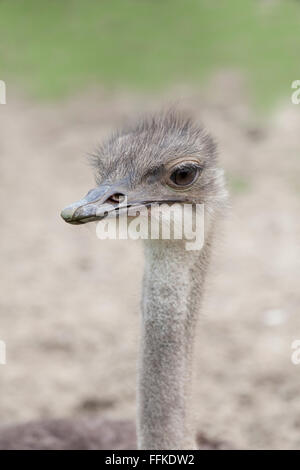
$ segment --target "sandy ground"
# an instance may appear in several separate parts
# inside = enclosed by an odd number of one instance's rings
[[[291,363],[291,342],[300,338],[299,291],[300,257],[300,155],[300,107],[289,104],[262,123],[255,121],[237,83],[229,77],[222,77],[222,87],[212,85],[213,93],[194,92],[181,88],[164,97],[131,96],[125,93],[109,96],[99,91],[59,104],[39,104],[10,94],[7,105],[0,108],[1,279],[0,308],[0,338],[7,344],[7,364],[0,366],[0,424],[19,422],[44,417],[60,417],[97,415],[115,418],[135,418],[135,381],[138,334],[140,284],[143,266],[142,246],[136,241],[97,241],[94,227],[68,227],[59,217],[60,208],[84,195],[94,185],[91,171],[83,159],[110,130],[142,110],[159,109],[162,102],[177,102],[204,122],[219,141],[221,162],[233,184],[231,207],[215,254],[197,338],[193,406],[198,429],[211,439],[225,439],[233,448],[300,448],[300,367]]]

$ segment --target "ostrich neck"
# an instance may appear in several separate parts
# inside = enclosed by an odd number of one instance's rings
[[[191,367],[195,328],[198,311],[209,252],[209,247],[207,242],[201,251],[186,251],[184,241],[157,241],[145,241],[145,268],[143,290],[140,355],[138,393],[138,445],[140,449],[174,449],[195,448],[195,444],[189,433],[186,405],[191,377]]]

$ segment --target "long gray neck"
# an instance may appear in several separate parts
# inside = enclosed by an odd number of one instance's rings
[[[210,242],[206,241],[204,248],[200,251],[186,251],[184,241],[172,241],[158,240],[145,242],[145,269],[143,289],[140,356],[138,390],[138,421],[137,425],[138,445],[139,449],[174,449],[195,448],[195,444],[189,435],[189,428],[186,410],[189,385],[191,381],[191,367],[195,328],[210,249]]]

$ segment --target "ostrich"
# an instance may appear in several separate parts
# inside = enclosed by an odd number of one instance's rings
[[[173,112],[147,117],[135,125],[116,133],[104,143],[93,158],[97,187],[89,192],[83,199],[65,208],[60,215],[67,222],[75,225],[101,220],[106,216],[118,213],[118,216],[135,206],[172,203],[187,204],[194,208],[196,204],[204,204],[205,209],[204,216],[205,231],[204,244],[201,250],[187,250],[184,240],[144,239],[145,263],[141,308],[141,326],[137,390],[137,443],[139,449],[195,449],[196,445],[192,432],[189,413],[187,409],[191,379],[191,370],[195,329],[204,287],[204,283],[209,262],[216,224],[225,206],[227,193],[224,184],[223,171],[217,167],[216,147],[213,140],[205,130],[186,118]],[[58,423],[36,424],[33,433],[35,437],[33,447],[39,448],[39,435],[45,440],[51,427],[55,429]],[[60,421],[62,432],[54,446],[65,448],[63,443],[73,431],[72,425]],[[11,428],[6,441],[0,432],[0,448],[9,448],[9,442],[22,433],[20,426],[17,431]],[[101,433],[101,427],[94,426],[93,434]],[[88,438],[91,428],[76,425],[84,429]],[[134,433],[130,427],[131,440],[135,440]],[[126,197],[126,208],[121,206]]]

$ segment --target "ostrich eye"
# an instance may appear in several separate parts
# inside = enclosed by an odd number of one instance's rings
[[[176,168],[176,169],[172,171],[169,178],[169,182],[171,186],[179,188],[184,188],[194,183],[198,177],[200,173],[200,167],[194,164],[187,164]]]

